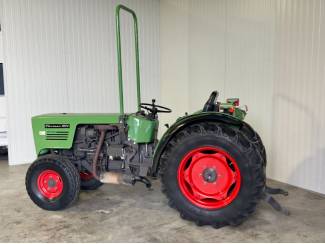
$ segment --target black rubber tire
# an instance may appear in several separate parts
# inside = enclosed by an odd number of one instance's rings
[[[179,132],[168,144],[160,160],[160,173],[162,184],[162,190],[166,195],[169,200],[169,205],[175,208],[179,211],[182,218],[193,221],[198,225],[211,225],[217,228],[227,225],[240,225],[249,215],[253,213],[259,200],[261,199],[266,180],[263,161],[255,147],[246,137],[243,133],[224,124],[212,123],[205,123],[195,124],[188,127]],[[242,180],[240,190],[236,198],[230,204],[225,207],[214,210],[210,210],[199,207],[193,204],[184,196],[179,187],[177,177],[177,171],[181,160],[190,150],[202,146],[215,146],[229,153],[236,161],[240,171]]]
[[[81,190],[97,190],[101,185],[102,187],[103,183],[94,178],[87,180],[82,180],[81,178]]]
[[[79,173],[76,167],[66,158],[55,155],[47,155],[41,156],[36,160],[32,163],[27,172],[25,182],[27,192],[33,202],[42,209],[54,211],[64,209],[70,206],[78,199],[80,188],[80,178]],[[37,184],[37,179],[40,173],[45,170],[54,170],[59,173],[62,179],[63,183],[63,190],[60,196],[54,199],[49,199],[43,196],[38,189]]]
[[[243,123],[243,124],[239,129],[244,135],[255,147],[257,149],[263,160],[263,164],[266,168],[267,162],[267,157],[265,148],[260,136],[259,135],[254,129],[252,129],[250,125],[244,122]]]

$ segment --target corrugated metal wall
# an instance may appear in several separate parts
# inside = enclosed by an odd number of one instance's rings
[[[188,66],[189,88],[182,92],[188,92],[188,99],[187,103],[191,112],[201,108],[212,90],[217,89],[221,92],[221,98],[239,96],[243,105],[247,104],[249,108],[247,120],[261,135],[266,146],[269,160],[267,171],[268,177],[319,192],[325,193],[325,117],[324,111],[325,101],[323,94],[325,90],[325,2],[321,0],[242,0],[180,0],[176,1],[161,1],[161,20],[171,18],[173,13],[185,15],[183,11],[187,12],[187,20],[181,29],[188,31],[184,34],[183,40],[188,46],[186,55],[175,53],[167,59],[181,59],[173,62],[185,62]],[[162,55],[162,76],[175,68],[169,68]],[[166,102],[179,95],[175,93],[162,94],[162,99]],[[172,28],[165,27],[161,33],[161,37],[167,34],[173,37]],[[161,46],[174,45],[174,40],[161,39]]]
[[[142,99],[149,102],[152,97],[160,98],[159,69],[159,1],[137,0],[122,1],[104,0],[4,0],[4,13],[2,27],[4,35],[5,65],[5,73],[7,84],[9,123],[9,156],[10,164],[14,164],[30,162],[35,159],[35,152],[33,144],[31,124],[31,116],[43,113],[56,112],[117,112],[119,108],[118,103],[118,91],[115,38],[115,6],[121,2],[134,9],[138,14],[140,30],[140,53],[142,77]],[[123,13],[122,34],[122,46],[123,46],[126,111],[134,111],[136,106],[135,89],[134,49],[131,17]]]
[[[273,108],[272,139],[272,150],[269,171],[271,176],[280,180],[284,180],[296,185],[316,191],[325,193],[325,112],[325,99],[324,95],[325,87],[325,2],[321,0],[314,1],[277,1],[275,8],[274,59]]]
[[[188,43],[188,1],[179,0],[162,0],[160,6],[160,29],[161,33],[160,38],[160,42],[161,58],[160,62],[161,72],[161,91],[162,105],[172,108],[172,113],[166,114],[160,114],[159,119],[161,125],[173,123],[177,117],[184,115],[184,112],[189,110],[189,77],[188,64],[189,60]],[[161,126],[159,133],[161,136],[167,128]]]

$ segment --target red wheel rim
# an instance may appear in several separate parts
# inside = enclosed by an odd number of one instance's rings
[[[88,181],[94,178],[92,173],[86,172],[87,171],[83,172],[80,172],[80,179],[83,181]]]
[[[214,147],[208,146],[193,149],[184,156],[180,163],[178,170],[178,182],[181,190],[185,197],[196,206],[207,209],[218,209],[227,206],[235,199],[239,192],[241,184],[241,180],[240,171],[236,162],[229,154],[224,151]]]
[[[63,181],[60,175],[60,174],[53,170],[44,170],[38,177],[37,182],[37,186],[39,191],[44,197],[48,199],[52,199],[56,198],[60,196],[63,190]]]

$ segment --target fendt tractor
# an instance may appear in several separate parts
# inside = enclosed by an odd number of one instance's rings
[[[32,125],[37,157],[28,169],[26,177],[26,189],[32,201],[41,208],[48,210],[62,210],[72,205],[78,198],[80,190],[95,190],[105,183],[133,185],[139,181],[150,189],[152,180],[160,178],[163,192],[169,200],[169,205],[179,211],[182,218],[193,221],[198,225],[210,225],[217,228],[227,225],[238,225],[253,213],[259,200],[264,199],[278,210],[288,214],[286,209],[282,207],[269,195],[275,193],[288,194],[280,189],[274,189],[266,187],[266,152],[260,137],[244,120],[247,111],[246,107],[240,107],[238,98],[227,99],[225,103],[217,102],[218,92],[214,90],[201,110],[190,115],[186,114],[170,126],[158,142],[158,113],[170,113],[171,109],[156,104],[154,99],[149,103],[142,103],[140,93],[140,77],[137,16],[134,11],[123,5],[118,5],[116,9],[116,28],[120,109],[120,113],[96,114],[80,114],[76,113],[46,114],[32,117]],[[132,15],[134,23],[137,93],[137,111],[133,113],[124,113],[121,43],[120,32],[120,15],[121,9]]]

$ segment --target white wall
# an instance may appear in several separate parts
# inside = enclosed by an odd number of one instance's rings
[[[162,105],[172,108],[172,113],[168,114],[162,114],[159,116],[160,124],[163,125],[166,123],[172,124],[175,118],[182,115],[189,110],[189,94],[188,89],[189,91],[188,52],[188,20],[187,22],[188,14],[188,1],[162,0],[160,7],[160,29],[161,33],[160,38],[160,43],[161,57],[160,61],[161,77],[161,91]],[[161,126],[160,133],[161,134],[167,129]]]
[[[325,132],[325,99],[323,95],[325,83],[325,4],[322,0],[301,1],[279,0],[247,0],[243,1],[231,0],[184,0],[168,1],[161,1],[161,42],[162,50],[174,50],[167,55],[161,54],[161,66],[162,86],[179,82],[170,75],[181,78],[181,83],[184,83],[184,89],[172,91],[162,90],[162,100],[166,103],[172,103],[181,95],[188,101],[176,104],[177,109],[188,108],[192,112],[202,107],[212,90],[216,89],[221,92],[221,99],[228,97],[241,97],[241,104],[247,104],[249,108],[247,120],[261,135],[266,146],[269,160],[267,171],[268,177],[319,192],[325,193],[325,141],[323,136]],[[183,45],[172,37],[181,33]],[[188,66],[177,69],[174,65],[169,65],[172,59],[172,64],[182,64]],[[182,22],[163,22],[167,20],[175,20],[182,15]],[[169,120],[176,119],[178,114],[174,114]],[[177,46],[183,47],[179,53]]]
[[[299,186],[323,193],[325,193],[325,142],[324,138],[325,132],[325,115],[324,111],[325,103],[324,93],[325,87],[325,1],[278,1],[276,7],[274,45],[274,71],[273,108],[272,155],[269,171],[272,176]]]
[[[6,131],[7,131],[7,111],[6,94],[5,95],[0,95],[0,133]],[[1,30],[0,33],[0,63],[2,63],[4,62],[3,45],[3,35]],[[0,25],[2,22],[2,17],[1,19],[2,13],[2,0],[0,0]],[[0,139],[0,144],[3,145],[7,145],[7,139],[2,139],[4,138]],[[5,89],[5,94],[6,92],[6,90]]]
[[[121,2],[126,4],[137,12],[139,20],[140,36],[140,51],[142,83],[142,99],[149,102],[154,96],[160,100],[159,67],[159,1],[137,0],[122,1],[102,0],[5,0],[3,8],[4,12],[3,25],[5,60],[5,73],[7,85],[7,89],[9,120],[9,163],[14,164],[31,162],[36,157],[33,143],[31,123],[31,116],[39,114],[53,112],[119,112],[115,36],[115,6]],[[122,34],[122,40],[124,63],[124,70],[126,106],[126,111],[134,111],[136,106],[135,89],[134,49],[131,17],[123,13]]]
[[[3,49],[2,44],[3,40],[1,39],[3,39],[2,35],[2,31],[0,29],[0,62],[3,62]],[[0,26],[2,26],[3,19],[2,15],[3,17],[3,0],[0,0]]]

